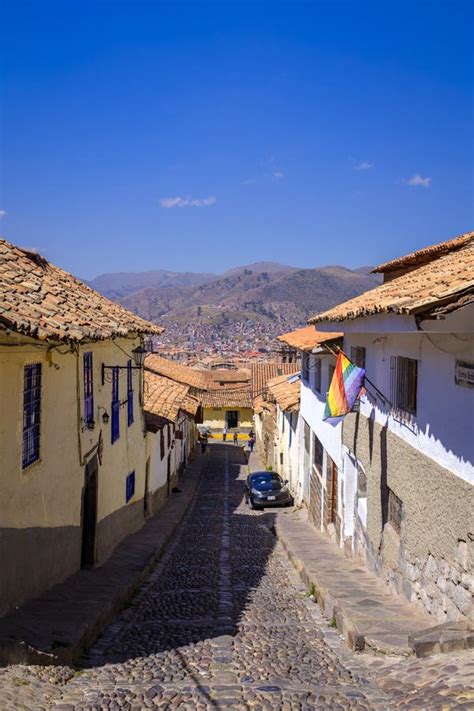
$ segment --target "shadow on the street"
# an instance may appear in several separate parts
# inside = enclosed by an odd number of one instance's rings
[[[84,659],[83,666],[93,667],[175,650],[177,663],[192,677],[194,672],[188,665],[182,648],[225,635],[236,635],[240,621],[252,593],[259,585],[276,542],[272,532],[275,516],[271,508],[253,513],[243,504],[246,469],[246,457],[242,448],[229,443],[211,443],[208,448],[206,467],[194,502],[178,531],[176,539],[172,543],[169,558],[165,560],[113,624],[115,632],[99,660],[94,654]],[[225,535],[224,521],[228,521],[229,537]]]

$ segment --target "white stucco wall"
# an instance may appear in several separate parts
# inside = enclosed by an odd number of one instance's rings
[[[349,354],[352,345],[364,346],[366,350],[366,369],[368,377],[390,401],[390,356],[402,356],[418,360],[417,414],[409,421],[403,421],[379,398],[362,398],[361,413],[367,417],[372,417],[382,426],[386,424],[391,431],[419,451],[466,481],[474,484],[474,389],[456,384],[455,379],[455,360],[474,362],[474,334],[424,333],[360,333],[345,334],[345,351]],[[362,331],[363,323],[358,326]],[[369,385],[368,392],[373,392]]]
[[[323,417],[326,400],[326,394],[329,387],[329,375],[328,370],[330,364],[335,365],[335,359],[331,356],[322,356],[321,387],[321,394],[314,389],[314,379],[311,372],[309,383],[305,381],[301,380],[301,399],[300,412],[301,416],[308,424],[321,442],[324,448],[333,460],[341,472],[342,470],[342,424],[333,425],[323,421]]]
[[[281,410],[278,405],[277,412],[277,428],[275,454],[275,468],[281,476],[289,481],[290,490],[296,499],[298,495],[299,463],[299,419],[297,413],[286,412]],[[283,454],[283,467],[280,463],[280,454]]]

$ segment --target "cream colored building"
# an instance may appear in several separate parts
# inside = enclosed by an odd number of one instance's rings
[[[148,515],[154,514],[164,503],[172,491],[178,484],[178,478],[194,452],[196,441],[195,417],[199,408],[199,401],[190,394],[190,386],[159,374],[159,370],[167,370],[168,365],[162,363],[162,359],[154,354],[146,356],[144,374],[144,407],[147,432],[147,469],[148,475],[146,511]],[[190,370],[183,366],[179,366],[178,370],[182,377],[186,378],[185,370]]]
[[[474,231],[449,241],[429,247],[378,267],[375,271],[384,274],[384,284],[311,319],[319,330],[339,328],[344,332],[344,350],[353,361],[367,370],[366,393],[361,399],[359,411],[346,416],[342,424],[342,454],[344,474],[347,485],[346,507],[353,501],[352,547],[355,555],[397,591],[421,605],[439,621],[473,618],[474,558]]]
[[[288,486],[292,496],[296,498],[298,491],[299,465],[299,420],[300,398],[300,373],[288,375],[282,375],[268,381],[268,389],[276,404],[276,416],[274,440],[274,455],[273,470],[279,473],[282,478],[288,482]]]
[[[102,563],[121,539],[142,525],[146,475],[146,436],[142,406],[142,369],[135,366],[141,355],[144,334],[160,333],[162,329],[139,318],[93,291],[81,282],[37,255],[0,240],[0,483],[2,494],[0,501],[0,615],[20,605],[83,567]]]

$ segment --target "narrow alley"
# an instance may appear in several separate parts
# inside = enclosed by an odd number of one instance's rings
[[[474,667],[465,655],[447,660],[381,659],[351,653],[308,595],[271,532],[273,512],[251,512],[243,501],[243,482],[248,471],[241,448],[215,443],[208,448],[206,469],[195,499],[167,553],[132,602],[92,648],[78,670],[61,667],[10,667],[0,671],[0,709],[138,709],[158,707],[169,709],[309,709],[472,708],[466,688]]]

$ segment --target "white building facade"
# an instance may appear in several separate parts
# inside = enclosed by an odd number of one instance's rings
[[[419,603],[439,621],[473,618],[474,473],[474,300],[469,291],[474,259],[474,238],[474,233],[425,250],[379,268],[385,275],[385,283],[371,291],[312,319],[319,329],[333,329],[335,324],[344,331],[344,351],[356,363],[367,368],[366,395],[361,398],[359,411],[345,416],[342,427],[342,463],[347,490],[354,493],[352,544],[354,555],[410,601]]]

